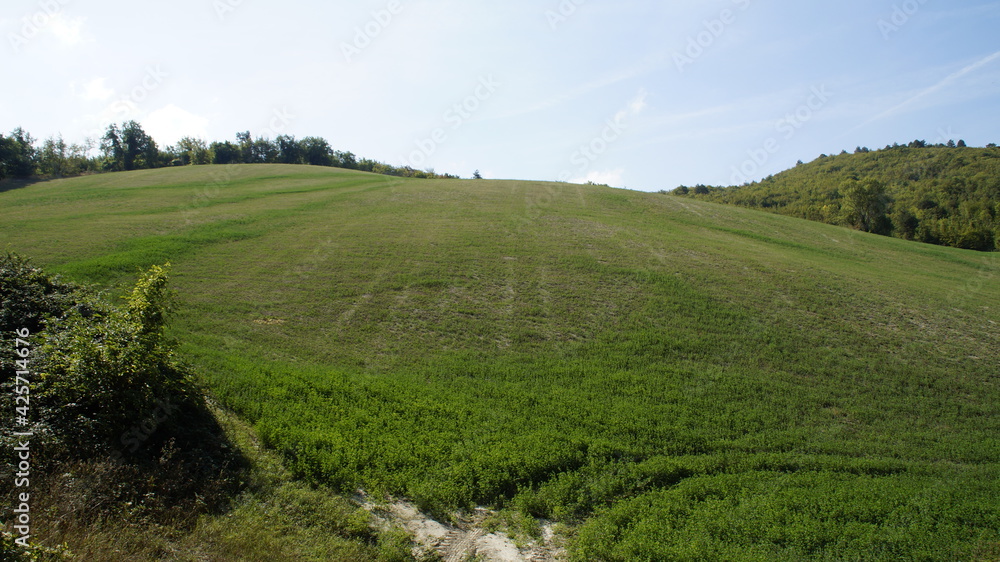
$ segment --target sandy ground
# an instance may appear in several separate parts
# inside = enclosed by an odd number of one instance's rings
[[[461,562],[473,557],[482,560],[502,562],[545,562],[563,560],[564,550],[552,544],[558,540],[550,524],[543,525],[543,538],[528,545],[524,548],[518,548],[512,540],[502,533],[489,533],[482,526],[483,521],[494,512],[483,508],[478,508],[454,525],[441,523],[420,512],[413,504],[403,501],[393,501],[389,503],[377,504],[361,495],[355,497],[368,510],[388,524],[393,524],[403,528],[412,535],[417,545],[413,553],[418,556],[422,553],[435,552],[446,562]]]

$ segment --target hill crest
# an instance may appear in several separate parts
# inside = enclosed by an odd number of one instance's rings
[[[984,251],[1000,250],[1000,148],[992,146],[986,148],[926,146],[916,142],[908,146],[897,146],[875,151],[860,148],[854,154],[824,155],[807,164],[803,164],[757,182],[732,187],[680,186],[672,194],[768,211],[831,224],[850,225],[870,231],[916,241]],[[856,215],[859,206],[874,216],[871,221],[859,222]],[[867,183],[867,191],[857,188]]]

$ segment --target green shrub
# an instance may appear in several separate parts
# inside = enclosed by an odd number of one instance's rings
[[[41,423],[55,435],[78,451],[86,447],[94,451],[127,449],[132,452],[155,432],[156,428],[194,394],[189,376],[176,362],[163,332],[170,305],[167,268],[155,266],[138,281],[122,308],[116,308],[89,296],[77,297],[86,304],[49,323],[51,328],[43,333],[38,351],[40,361],[34,365],[39,378],[37,388],[33,393],[40,407]]]
[[[0,534],[0,560],[7,562],[58,562],[72,559],[69,551],[61,547],[54,548],[41,546],[30,543],[26,547],[16,543],[16,536],[3,530]]]
[[[27,329],[32,335],[41,331],[47,319],[64,315],[76,304],[76,287],[48,276],[40,269],[32,266],[28,259],[12,253],[0,254],[0,350],[10,350],[15,348],[16,331]],[[0,353],[0,383],[7,385],[13,382],[15,374],[14,354],[6,352]]]

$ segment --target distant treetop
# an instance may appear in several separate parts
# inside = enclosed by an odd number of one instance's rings
[[[9,136],[0,135],[0,180],[8,177],[25,178],[34,176],[61,177],[92,173],[123,171],[185,165],[270,163],[299,164],[344,168],[395,176],[440,179],[456,179],[456,175],[435,173],[431,170],[417,170],[409,166],[398,167],[364,158],[359,159],[353,153],[333,149],[325,138],[308,136],[297,141],[294,136],[280,135],[273,140],[260,137],[254,138],[249,131],[237,132],[236,141],[208,142],[187,136],[172,146],[161,148],[137,121],[132,120],[121,124],[110,124],[100,141],[101,156],[90,156],[94,141],[67,146],[61,137],[47,139],[39,150],[30,134],[17,127]]]

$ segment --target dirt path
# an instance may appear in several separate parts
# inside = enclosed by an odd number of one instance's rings
[[[481,560],[503,562],[553,562],[563,559],[563,549],[555,546],[555,536],[550,526],[544,527],[543,538],[520,548],[504,533],[490,533],[482,527],[483,521],[493,513],[485,508],[477,508],[473,514],[461,519],[454,525],[441,523],[420,512],[412,503],[397,500],[388,504],[375,504],[362,497],[358,497],[364,507],[386,523],[398,525],[410,533],[417,545],[413,553],[418,556],[422,553],[437,553],[444,562],[462,562],[474,556]]]

